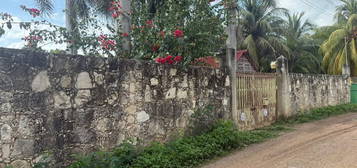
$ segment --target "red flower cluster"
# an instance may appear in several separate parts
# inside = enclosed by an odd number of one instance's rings
[[[160,31],[160,36],[163,38],[165,38],[165,34],[167,34],[163,31]]]
[[[105,49],[110,50],[114,50],[116,45],[116,41],[114,40],[110,40],[106,37],[108,36],[102,35],[101,34],[98,38],[99,41],[101,46]]]
[[[153,20],[147,20],[146,23],[147,26],[152,26],[153,24]]]
[[[19,6],[25,11],[29,12],[31,16],[32,15],[34,17],[36,17],[40,15],[41,13],[42,12],[38,9],[34,8],[27,8],[27,7],[23,5]]]
[[[202,65],[207,66],[214,68],[219,68],[220,65],[221,64],[217,63],[217,59],[211,56],[207,56],[209,57],[205,57],[197,58],[193,64],[202,64],[200,65],[204,64]]]
[[[39,16],[41,12],[39,12],[41,11],[35,8],[30,8],[29,10],[33,17]]]
[[[43,39],[41,36],[35,35],[31,35],[29,36],[25,36],[23,39],[23,40],[28,41],[39,41]]]
[[[178,29],[174,31],[174,36],[177,38],[183,37],[184,36],[184,32],[182,30]]]
[[[152,47],[152,51],[155,52],[156,52],[160,49],[160,45],[153,45]]]
[[[119,17],[119,16],[122,12],[120,11],[121,7],[120,2],[114,1],[111,2],[111,8],[110,6],[109,11],[113,12],[112,13],[112,17],[115,18]]]
[[[127,33],[122,33],[123,38],[124,37],[128,37],[130,35]]]
[[[164,63],[171,64],[178,63],[182,61],[183,57],[182,56],[178,56],[174,57],[170,55],[166,56],[168,57],[162,58],[160,57],[155,59],[156,62],[162,64],[166,64]]]

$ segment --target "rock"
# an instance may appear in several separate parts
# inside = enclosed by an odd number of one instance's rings
[[[71,77],[67,76],[63,76],[61,79],[61,86],[64,88],[70,88],[72,81]]]
[[[75,102],[77,107],[81,106],[86,103],[90,100],[91,93],[90,90],[79,90],[76,97],[75,98]]]
[[[172,69],[174,68],[170,69],[170,74],[171,76],[175,76],[177,73],[177,69]]]
[[[158,79],[154,78],[151,78],[150,81],[151,85],[154,86],[158,85],[159,83]]]
[[[33,91],[36,92],[42,92],[49,88],[51,86],[47,73],[47,71],[42,71],[38,74],[37,74],[32,82],[32,85],[31,86]]]
[[[177,93],[177,97],[180,99],[184,99],[188,97],[187,92],[187,91],[179,89]]]
[[[22,157],[31,157],[33,156],[35,151],[34,150],[34,140],[28,139],[17,139],[14,144],[14,147],[12,153],[11,152],[11,157],[16,157],[14,158]]]
[[[136,111],[137,107],[135,105],[131,105],[125,109],[125,112],[129,114],[133,114],[137,112]]]
[[[167,92],[165,97],[167,98],[165,99],[174,99],[176,96],[176,88],[172,88],[167,91],[169,92]]]
[[[67,93],[63,92],[59,92],[54,94],[54,104],[55,108],[62,109],[67,109],[71,107],[70,97],[65,94]]]
[[[150,116],[144,111],[140,111],[142,112],[137,113],[137,121],[140,123],[142,123],[149,120],[150,118]]]
[[[5,124],[4,123],[1,127],[1,133],[0,131],[1,135],[1,140],[2,142],[11,141],[12,135],[12,129],[9,125]]]
[[[77,90],[78,89],[89,89],[93,88],[93,86],[90,76],[88,72],[82,72],[78,75],[76,85]]]
[[[31,168],[30,162],[29,164],[27,161],[23,160],[15,160],[17,161],[13,161],[11,164],[12,167],[17,168]]]
[[[2,153],[2,158],[6,160],[9,160],[10,158],[10,151],[11,153],[10,148],[10,144],[3,144],[1,145]]]

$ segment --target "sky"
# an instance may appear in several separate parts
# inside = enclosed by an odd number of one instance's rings
[[[279,6],[288,9],[294,13],[301,12],[305,12],[305,18],[311,22],[319,26],[323,26],[330,25],[334,22],[333,17],[335,11],[335,7],[338,5],[336,0],[277,0]],[[30,21],[32,18],[19,7],[20,5],[24,5],[28,7],[35,7],[34,0],[1,0],[0,12],[5,12],[11,14],[14,18],[15,21]],[[25,43],[21,40],[28,32],[21,30],[16,24],[11,31],[7,31],[5,35],[0,38],[0,47],[15,48],[22,48]],[[50,18],[45,18],[52,23],[58,25],[64,25],[65,21],[64,12],[63,14],[64,4],[65,0],[54,0],[55,6],[55,10],[53,16]],[[64,45],[47,44],[42,47],[48,50],[57,48],[64,49]],[[41,21],[41,18],[36,19]]]

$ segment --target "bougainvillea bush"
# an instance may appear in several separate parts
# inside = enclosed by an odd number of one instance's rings
[[[186,0],[182,1],[172,0],[166,0],[157,5],[155,12],[150,11],[148,2],[144,1],[132,1],[132,11],[124,11],[119,0],[113,0],[108,6],[107,12],[111,18],[107,24],[103,24],[103,19],[100,15],[96,15],[83,21],[77,20],[76,31],[69,33],[63,26],[57,26],[46,21],[42,21],[42,11],[34,8],[29,8],[25,6],[20,7],[33,18],[30,22],[20,23],[20,27],[30,31],[29,35],[22,38],[27,42],[27,48],[41,48],[41,44],[62,44],[66,42],[67,46],[81,51],[86,55],[100,55],[108,57],[116,57],[135,58],[154,61],[160,64],[176,64],[185,65],[197,62],[198,58],[215,56],[216,52],[225,44],[225,38],[223,24],[224,20],[223,13],[218,4],[214,5],[211,0]],[[123,33],[120,28],[120,16],[131,17],[131,31]],[[124,39],[130,39],[132,48],[130,52],[123,54],[122,43]],[[8,29],[11,29],[11,15],[2,13],[2,20],[6,22]],[[2,25],[0,31],[0,35],[5,31],[4,25]]]
[[[225,37],[224,35],[222,11],[220,10],[218,5],[212,5],[210,0],[188,0],[184,1],[168,0],[161,4],[154,14],[148,12],[146,4],[134,4],[132,33],[133,43],[133,56],[143,59],[154,60],[161,64],[176,64],[180,63],[185,64],[191,63],[197,58],[209,56],[215,56],[215,54],[224,44]]]

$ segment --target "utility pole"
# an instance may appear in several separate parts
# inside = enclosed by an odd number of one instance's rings
[[[231,93],[232,101],[231,103],[232,109],[231,109],[233,121],[235,121],[235,124],[238,124],[238,120],[239,116],[238,117],[237,100],[237,69],[237,62],[235,56],[236,58],[237,48],[237,35],[238,19],[237,2],[234,0],[229,0],[229,2],[227,2],[228,18],[227,17],[228,22],[227,33],[228,34],[227,45],[226,59],[228,67],[229,67],[231,82]]]
[[[350,70],[348,55],[348,48],[347,50],[348,44],[348,39],[349,38],[345,37],[345,64],[343,65],[342,74],[345,75],[350,76],[351,72],[350,74]]]

